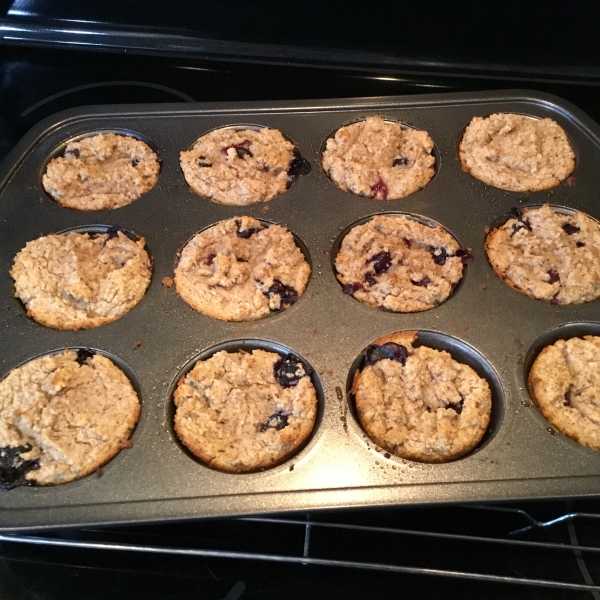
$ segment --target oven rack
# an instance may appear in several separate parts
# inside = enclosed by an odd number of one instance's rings
[[[552,594],[561,591],[561,598],[600,598],[600,550],[600,510],[574,508],[572,500],[548,505],[543,503],[522,507],[507,505],[461,505],[431,509],[400,508],[375,511],[334,512],[253,517],[155,525],[61,530],[50,532],[0,534],[0,543],[36,545],[51,549],[55,547],[92,551],[116,551],[121,557],[123,553],[139,553],[234,562],[249,561],[377,572],[396,575],[399,583],[406,575],[469,581],[480,585],[495,599],[494,590],[523,586]]]

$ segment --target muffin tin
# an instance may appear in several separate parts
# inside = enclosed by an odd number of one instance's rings
[[[119,358],[139,385],[143,411],[129,450],[124,450],[97,474],[63,486],[20,488],[0,494],[0,528],[7,529],[151,521],[340,507],[600,495],[600,454],[556,433],[533,406],[527,393],[525,368],[541,348],[537,341],[600,331],[600,301],[577,306],[557,306],[530,299],[508,288],[493,272],[484,253],[485,230],[514,206],[548,203],[600,217],[600,127],[573,105],[553,96],[525,91],[494,92],[322,101],[179,105],[175,104],[89,107],[62,112],[40,123],[22,139],[2,164],[0,195],[0,378],[22,362],[51,351],[69,347],[92,347]],[[217,347],[289,349],[311,365],[322,400],[316,428],[307,444],[291,459],[264,472],[239,475],[211,470],[184,452],[172,433],[172,390],[195,359]],[[380,336],[400,330],[420,330],[420,341],[449,351],[487,376],[494,393],[491,427],[479,447],[464,458],[446,464],[421,464],[394,457],[374,445],[357,424],[347,393],[362,350]],[[15,297],[9,271],[14,256],[31,238],[68,230],[98,230],[111,225],[145,238],[154,266],[152,282],[143,300],[119,320],[99,328],[75,332],[50,330],[27,318],[24,308]],[[307,289],[294,306],[258,321],[225,323],[207,317],[191,309],[163,279],[172,276],[177,253],[195,233],[221,220],[242,214],[284,225],[302,241],[310,256],[312,274]],[[345,228],[375,213],[409,213],[441,224],[475,255],[461,283],[446,302],[427,312],[404,314],[371,309],[343,293],[332,268],[332,248]],[[271,202],[244,207],[221,206],[195,195],[187,185],[179,166],[179,153],[210,129],[234,125],[278,127],[312,164],[312,170]],[[320,167],[320,152],[325,139],[339,127],[374,114],[428,131],[437,147],[437,174],[425,188],[402,200],[374,201],[339,190]],[[512,112],[555,119],[566,131],[578,155],[574,175],[553,190],[520,194],[489,187],[462,171],[457,150],[462,132],[473,116]],[[163,161],[157,186],[129,205],[112,211],[82,212],[60,207],[42,190],[43,165],[70,139],[98,131],[130,132],[151,144]]]

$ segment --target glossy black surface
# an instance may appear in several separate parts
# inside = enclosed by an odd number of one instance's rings
[[[600,71],[600,51],[596,42],[600,5],[595,2],[550,0],[543,2],[520,2],[516,0],[462,1],[453,2],[412,0],[345,2],[329,0],[304,0],[300,2],[274,2],[267,0],[179,0],[175,1],[147,0],[142,6],[135,0],[115,2],[78,2],[74,0],[17,0],[4,3],[5,16],[0,23],[0,36],[13,43],[72,44],[166,54],[225,57],[247,61],[292,62],[331,65],[410,66],[428,70],[443,69],[514,73],[548,73],[582,77],[597,76]]]

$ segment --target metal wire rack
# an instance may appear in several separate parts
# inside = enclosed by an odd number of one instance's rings
[[[520,586],[563,593],[562,597],[600,598],[600,546],[600,511],[575,509],[568,503],[538,504],[529,507],[474,505],[432,509],[398,509],[379,511],[316,513],[307,515],[251,517],[225,520],[137,527],[91,528],[40,534],[0,534],[3,553],[7,545],[22,544],[88,550],[152,554],[193,558],[303,565],[326,568],[384,572],[391,574],[453,579],[496,585]],[[545,515],[534,516],[542,505]]]

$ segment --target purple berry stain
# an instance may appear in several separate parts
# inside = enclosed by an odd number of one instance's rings
[[[464,265],[472,264],[474,261],[474,256],[470,253],[468,249],[461,247],[456,252],[454,256],[459,257]]]
[[[80,151],[78,148],[74,148],[65,151],[65,154],[71,154],[76,157],[74,158],[79,158],[80,156]]]
[[[523,228],[525,228],[529,231],[532,231],[531,225],[523,217],[523,210],[518,208],[514,207],[510,210],[510,214],[517,219],[518,223],[513,224],[513,231],[511,237],[518,231]]]
[[[420,280],[419,281],[415,281],[411,279],[411,283],[416,286],[427,287],[432,281],[427,275]]]
[[[357,283],[343,284],[342,286],[343,292],[348,295],[353,295],[355,292],[364,290],[364,286],[359,282],[355,282]]]
[[[225,147],[221,149],[221,153],[226,154],[227,154],[229,149],[232,148],[236,149],[236,155],[237,153],[237,149],[239,148],[243,148],[248,149],[251,143],[251,141],[249,140],[245,140],[237,144],[233,144],[229,146]]]
[[[88,360],[92,358],[96,353],[92,349],[86,348],[80,348],[77,352],[76,362],[81,365],[87,364]]]
[[[441,266],[443,266],[449,256],[445,248],[441,247],[441,249],[430,245],[429,250],[435,263]]]
[[[281,358],[274,364],[274,376],[276,380],[282,387],[286,388],[295,387],[303,376],[307,374],[303,364],[293,356],[289,354]]]
[[[281,300],[281,305],[288,307],[295,303],[298,299],[298,292],[291,286],[284,284],[279,279],[274,279],[273,283],[266,292],[262,293],[269,298],[274,295],[279,295]]]
[[[373,263],[373,269],[376,275],[379,275],[387,271],[390,267],[392,263],[392,258],[390,252],[383,251],[376,254],[367,260],[367,264]]]
[[[409,164],[409,160],[406,156],[402,156],[394,159],[392,167],[401,166],[406,166]]]
[[[262,228],[250,228],[242,230],[241,228],[242,224],[240,220],[235,221],[237,227],[237,231],[236,235],[243,239],[248,239],[254,234],[262,230]]]
[[[290,184],[294,182],[299,176],[303,175],[307,175],[311,170],[311,166],[309,162],[302,157],[298,149],[294,147],[293,153],[293,157],[289,165],[287,172],[288,176],[290,180]]]
[[[577,241],[576,244],[576,246],[580,248],[585,246],[585,243],[580,241]]]
[[[202,264],[206,266],[211,266],[213,263],[214,259],[216,256],[216,254],[212,253],[202,260]]]
[[[572,235],[581,231],[580,228],[569,223],[563,223],[562,228],[567,235]]]
[[[560,281],[560,277],[558,272],[554,269],[550,269],[547,273],[548,273],[548,283],[552,284]]]
[[[464,405],[464,397],[463,399],[461,395],[461,399],[459,402],[455,403],[448,404],[447,408],[450,409],[454,410],[457,414],[461,415]]]
[[[33,483],[25,477],[28,472],[39,469],[39,459],[23,459],[21,455],[28,452],[33,448],[29,445],[13,447],[4,447],[0,448],[0,489],[6,491],[19,486],[28,486]]]
[[[388,342],[382,345],[371,344],[364,351],[364,363],[363,368],[372,365],[381,360],[386,359],[390,359],[405,365],[408,355],[408,351],[405,346],[392,342]]]
[[[366,283],[370,286],[375,285],[377,282],[372,272],[367,272],[364,279],[365,283]]]
[[[238,157],[239,158],[243,160],[247,157],[253,157],[253,156],[249,149],[246,148],[242,146],[237,146],[235,149],[236,153]]]
[[[205,156],[201,156],[198,161],[198,166],[203,168],[212,167],[212,163],[209,163],[206,158]]]
[[[131,163],[134,168],[135,167],[139,164],[140,160],[137,158],[135,158],[131,160]]]
[[[558,292],[554,294],[554,296],[549,300],[550,304],[557,305],[559,304],[558,296]]]
[[[282,411],[279,411],[269,416],[266,422],[262,423],[259,428],[260,432],[264,432],[271,428],[278,431],[284,429],[288,424],[288,417],[291,415]]]
[[[389,190],[385,182],[379,177],[377,182],[372,186],[370,186],[371,192],[371,198],[375,199],[379,194],[381,197],[381,199],[387,199],[388,194]]]

